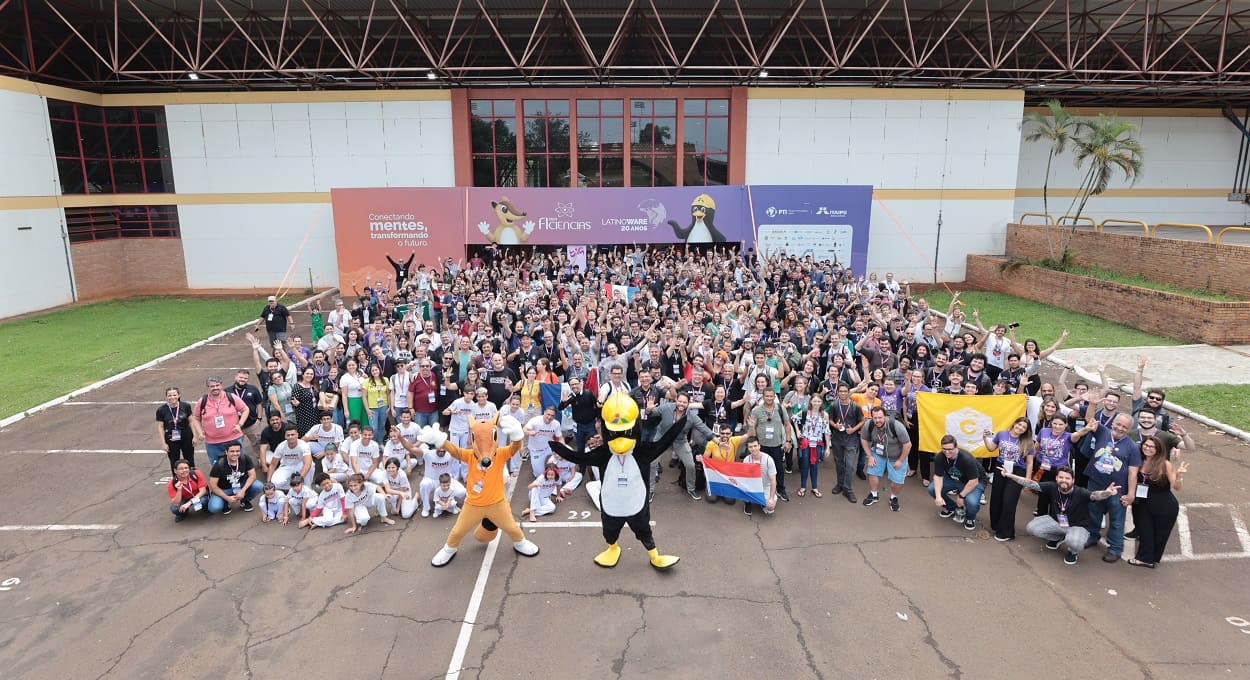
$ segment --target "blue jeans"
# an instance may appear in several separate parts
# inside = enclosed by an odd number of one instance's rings
[[[216,444],[208,443],[205,444],[206,453],[208,457],[210,470],[213,465],[225,454],[225,450],[229,445],[237,443],[242,445],[242,438]]]
[[[818,488],[818,476],[819,464],[824,460],[825,452],[825,445],[822,443],[815,447],[817,451],[817,463],[810,463],[810,449],[799,448],[797,452],[800,478],[800,488],[807,488],[809,485],[809,478],[811,488]]]
[[[413,411],[413,422],[420,427],[424,427],[436,424],[438,421],[438,413],[434,412],[424,413]]]
[[[380,407],[378,408],[369,410],[369,425],[373,430],[375,440],[381,441],[385,441],[387,434],[386,423],[390,410],[386,407]]]
[[[587,442],[596,432],[596,427],[593,422],[588,424],[575,423],[575,449],[578,451],[584,451]]]
[[[1121,494],[1117,494],[1101,501],[1090,500],[1088,504],[1089,524],[1089,541],[1096,543],[1101,536],[1101,527],[1104,514],[1108,515],[1108,527],[1106,539],[1109,553],[1117,556],[1122,554],[1124,545],[1124,530],[1126,515],[1126,509],[1121,502]],[[1091,492],[1096,490],[1090,487]]]
[[[964,508],[966,519],[975,521],[978,512],[981,506],[981,499],[985,491],[985,484],[982,482],[972,491],[965,498]],[[953,512],[958,510],[957,503],[947,495],[952,491],[961,492],[967,482],[957,480],[945,475],[940,492],[943,496],[946,509]],[[927,490],[929,496],[934,497],[937,490],[935,485],[930,485]]]
[[[206,505],[207,509],[210,514],[219,514],[226,508],[226,502],[222,497],[215,494],[210,494]],[[263,492],[263,483],[257,480],[245,491],[244,500],[250,501]]]

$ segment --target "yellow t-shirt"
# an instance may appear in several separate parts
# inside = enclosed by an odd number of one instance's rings
[[[385,380],[376,383],[371,379],[367,379],[363,384],[365,403],[367,408],[375,409],[388,406],[389,385]]]
[[[705,448],[704,457],[719,461],[734,462],[741,445],[745,440],[746,436],[731,436],[728,441],[728,447],[722,447],[718,438],[708,442]]]

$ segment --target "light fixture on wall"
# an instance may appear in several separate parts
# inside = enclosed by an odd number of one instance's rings
[[[759,78],[768,78],[769,76],[769,71],[765,68],[761,69],[758,75]]]
[[[438,74],[432,69],[427,71],[426,78],[431,81],[438,80]]]
[[[194,72],[189,72],[187,75],[188,79],[193,80],[199,80],[200,77],[198,73]]]

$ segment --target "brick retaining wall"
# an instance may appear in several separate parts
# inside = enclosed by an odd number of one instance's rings
[[[1250,246],[1223,245],[1186,240],[1148,237],[1077,230],[1070,245],[1077,266],[1107,269],[1125,275],[1140,275],[1152,281],[1228,295],[1250,300]],[[1040,260],[1049,257],[1044,226],[1011,224],[1007,229],[1006,254],[1010,258]],[[1063,243],[1062,228],[1052,227],[1057,248]]]
[[[1003,272],[1006,259],[992,256],[968,255],[966,282],[972,288],[1009,294],[1074,311],[1087,313],[1149,332],[1185,341],[1221,345],[1250,344],[1250,302],[1214,302],[1025,265],[1014,266]]]

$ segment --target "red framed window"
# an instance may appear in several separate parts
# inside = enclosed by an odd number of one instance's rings
[[[470,126],[473,178],[473,186],[497,186],[501,187],[518,186],[516,101],[510,99],[495,100],[473,100],[470,104]]]
[[[535,187],[571,186],[571,167],[570,146],[571,134],[569,101],[565,99],[524,99],[523,104],[525,179],[526,186]]]
[[[468,91],[464,100],[468,104],[472,186],[591,186],[695,186],[728,184],[732,175],[741,183],[744,172],[743,146],[745,123],[732,124],[735,117],[745,116],[745,94],[730,88],[627,88],[604,90],[547,88],[539,90],[503,89]]]
[[[48,105],[58,172],[63,194],[114,193],[173,193],[174,185],[164,107],[111,107],[105,108],[48,99]]]
[[[624,167],[624,99],[576,99],[577,162],[579,186],[600,187],[626,187]]]
[[[729,99],[693,99],[689,98],[683,100],[683,115],[684,185],[723,185],[728,183],[729,153]]]
[[[163,205],[159,206],[117,206],[74,208],[65,208],[66,225],[70,242],[76,243],[124,238],[175,238],[180,236],[180,225],[176,206]]]

